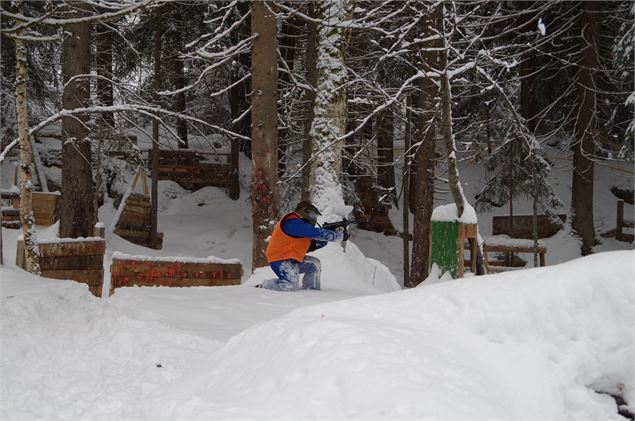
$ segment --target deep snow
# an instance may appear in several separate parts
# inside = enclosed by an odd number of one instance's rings
[[[436,418],[463,419],[620,419],[614,400],[593,390],[615,392],[623,383],[627,401],[634,402],[634,251],[603,253],[555,266],[427,285],[413,289],[349,299],[359,293],[330,290],[285,294],[244,286],[209,288],[129,288],[118,291],[109,302],[92,297],[83,284],[37,278],[15,268],[0,267],[2,348],[0,359],[2,370],[0,419],[237,419],[261,418],[276,419],[409,419]]]

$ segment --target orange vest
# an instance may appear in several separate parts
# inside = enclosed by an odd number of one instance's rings
[[[311,244],[311,239],[307,238],[297,238],[289,236],[282,231],[282,223],[288,219],[302,219],[295,211],[286,215],[276,224],[265,252],[267,259],[269,263],[291,259],[302,262]]]

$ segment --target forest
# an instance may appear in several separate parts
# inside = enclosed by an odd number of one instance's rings
[[[2,159],[19,154],[20,220],[25,242],[27,271],[37,271],[30,202],[36,162],[59,160],[60,174],[48,178],[40,189],[61,190],[59,236],[63,238],[90,237],[98,220],[97,210],[107,197],[117,197],[112,185],[118,174],[112,159],[123,159],[132,168],[142,163],[153,176],[164,163],[161,149],[225,152],[233,172],[239,173],[240,154],[251,162],[251,202],[253,221],[252,268],[263,266],[265,242],[279,214],[301,198],[311,200],[327,220],[347,216],[352,205],[360,227],[413,239],[405,243],[405,285],[415,286],[428,276],[432,208],[449,193],[460,214],[471,201],[478,210],[508,208],[512,224],[514,200],[530,198],[533,215],[553,216],[563,201],[554,192],[544,144],[566,151],[572,171],[569,222],[573,235],[580,240],[581,255],[591,253],[599,235],[594,222],[594,166],[613,161],[633,163],[633,18],[631,2],[478,2],[362,1],[301,2],[103,1],[2,2]],[[463,195],[459,164],[468,160],[487,166],[487,180],[474,198]],[[53,126],[63,145],[55,158],[34,156],[33,139]],[[390,207],[408,209],[415,223],[397,232],[387,215]],[[153,140],[151,150],[141,151],[135,144],[137,131]],[[157,206],[154,198],[149,243],[157,242]],[[238,176],[228,175],[232,201],[239,198]],[[157,177],[152,176],[152,191],[156,197]],[[632,190],[624,192],[632,203]]]
[[[635,114],[635,6],[633,1],[353,0],[0,0],[0,419],[292,419],[635,420],[635,256],[634,252]]]

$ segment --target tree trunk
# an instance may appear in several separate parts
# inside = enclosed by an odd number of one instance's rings
[[[28,76],[27,51],[25,40],[15,39],[16,55],[16,86],[15,90],[16,100],[16,117],[20,149],[20,218],[24,240],[25,260],[25,269],[30,273],[40,274],[38,247],[35,236],[34,221],[32,209],[32,180],[33,176],[31,171],[33,160],[32,143],[29,138],[27,90]],[[22,2],[18,9],[22,11]],[[17,34],[21,35],[22,31]]]
[[[461,218],[465,205],[465,198],[460,184],[460,180],[456,158],[456,148],[452,126],[452,107],[451,109],[452,96],[448,72],[448,53],[449,47],[447,38],[443,38],[444,46],[440,52],[440,68],[442,69],[441,78],[441,94],[443,115],[442,122],[442,129],[446,153],[448,177],[451,193],[457,208],[457,216]]]
[[[88,116],[83,114],[62,118],[62,194],[59,235],[64,238],[90,237],[94,235],[94,228],[96,221],[96,210],[94,204],[94,192],[90,141],[87,137],[88,129],[85,125],[88,120]],[[74,76],[90,73],[90,23],[77,23],[65,27],[68,34],[63,43],[63,74],[65,82]],[[90,98],[90,86],[87,77],[70,82],[66,87],[63,93],[63,109],[68,110],[88,106]],[[85,12],[77,11],[74,16],[79,17],[86,16]],[[82,7],[80,3],[75,6]]]
[[[150,235],[150,243],[153,248],[158,248],[158,183],[159,161],[159,120],[153,119],[153,142],[151,154],[151,212]],[[161,89],[162,83],[161,67],[162,45],[163,25],[161,12],[157,11],[155,15],[154,42],[154,69],[153,92],[153,99],[156,105],[158,105],[159,97],[158,93]]]
[[[229,89],[230,111],[232,122],[242,116],[242,120],[232,123],[232,131],[240,134],[246,137],[250,137],[251,129],[251,113],[247,112],[250,105],[250,100],[246,97],[250,87],[248,79]],[[251,67],[251,54],[247,52],[239,54],[238,59],[240,66],[232,66],[231,74],[233,83],[242,78],[244,74],[241,70],[248,71]],[[238,31],[233,31],[231,36],[232,42],[237,42],[251,35],[250,21],[246,20],[239,26]],[[243,152],[247,157],[251,158],[251,140],[240,139],[232,141],[238,143],[239,150]],[[240,18],[250,12],[250,3],[245,1],[236,3]]]
[[[380,113],[377,119],[377,151],[378,165],[377,178],[378,184],[383,190],[382,194],[390,194],[392,201],[396,204],[394,160],[394,131],[392,110],[387,109]]]
[[[312,156],[318,156],[311,164],[310,187],[310,196],[314,205],[323,211],[325,218],[331,215],[343,217],[346,210],[340,178],[342,159],[342,141],[337,139],[344,135],[347,127],[347,91],[346,87],[347,71],[345,64],[350,36],[350,29],[334,26],[350,18],[352,11],[352,1],[346,0],[342,3],[331,2],[324,0],[318,3],[318,15],[326,23],[319,29],[317,55],[317,89],[311,133],[313,140],[313,149]]]
[[[104,106],[112,106],[114,97],[113,92],[113,86],[111,82],[113,75],[113,44],[112,33],[109,28],[101,27],[98,35],[97,44],[96,60],[97,74],[103,78],[97,78],[96,86],[99,103]],[[114,128],[115,125],[114,112],[106,112],[101,114],[103,120],[108,127]]]
[[[293,66],[296,49],[296,41],[299,35],[298,24],[295,20],[289,22],[290,17],[282,22],[280,38],[280,51],[281,59],[288,68],[293,70]],[[278,133],[278,177],[283,178],[286,169],[287,159],[287,152],[289,141],[289,131],[288,127],[281,127]],[[282,90],[292,81],[290,76],[286,71],[280,73],[279,80],[280,90]],[[281,106],[279,110],[281,116],[284,111]]]
[[[421,142],[415,154],[415,159],[417,170],[417,178],[414,186],[414,218],[412,264],[411,275],[407,285],[412,288],[416,286],[427,278],[430,270],[429,263],[430,259],[431,219],[434,202],[436,131],[435,116],[437,105],[438,88],[430,78],[422,78],[419,82],[419,92],[417,108],[421,110],[416,119],[416,141]],[[439,56],[437,51],[423,51],[421,67],[425,70],[430,70],[437,67]],[[430,27],[441,28],[441,7],[436,7],[431,17]],[[430,48],[439,47],[439,41],[431,43]]]
[[[402,197],[403,202],[402,205],[403,231],[402,235],[403,245],[403,272],[404,286],[409,285],[410,281],[410,250],[409,207],[409,197],[410,155],[411,119],[411,112],[409,106],[406,110],[406,117],[404,139],[404,150],[402,174],[402,184],[403,188]],[[405,101],[409,105],[410,97]]]
[[[174,42],[177,47],[173,61],[173,69],[175,77],[175,89],[178,90],[182,89],[186,86],[186,82],[184,65],[184,61],[180,54],[184,47],[182,37],[180,32],[178,29],[172,32],[174,36]],[[179,138],[178,147],[185,149],[189,148],[188,139],[188,132],[187,121],[182,118],[177,118],[176,123],[176,130]],[[175,112],[180,113],[184,113],[186,110],[186,92],[183,91],[176,94],[175,101]],[[175,6],[176,9],[174,18],[176,22],[182,22],[182,17],[181,6],[177,4]]]
[[[522,57],[520,65],[520,114],[526,122],[526,127],[532,135],[535,135],[536,123],[535,117],[537,112],[536,107],[537,102],[534,94],[535,78],[534,73],[536,69],[536,52],[532,49],[528,48]],[[535,17],[535,16],[526,13],[522,18],[524,23]],[[531,8],[533,2],[522,2],[520,5],[527,9]]]
[[[302,162],[304,166],[302,172],[302,189],[301,196],[302,200],[310,200],[310,180],[311,166],[305,164],[310,160],[313,147],[313,142],[310,132],[313,121],[317,82],[317,42],[318,44],[317,22],[307,22],[308,36],[307,40],[306,61],[307,81],[313,89],[306,91],[307,108],[306,109],[306,118],[304,126],[304,135],[302,148],[303,154],[303,160]],[[309,0],[308,6],[309,10],[309,16],[313,17],[317,16],[316,10],[317,6],[315,0]]]
[[[278,217],[279,197],[277,189],[277,166],[278,162],[277,147],[277,28],[276,16],[268,9],[276,7],[273,3],[255,0],[251,2],[252,8],[252,34],[258,34],[252,45],[252,61],[251,76],[253,93],[251,97],[252,115],[252,164],[253,168],[252,191],[252,214],[253,228],[252,271],[267,264],[265,253],[266,241],[272,231]]]
[[[582,255],[590,254],[596,242],[594,227],[593,206],[594,176],[594,163],[592,159],[594,151],[594,144],[593,137],[597,126],[596,113],[597,106],[596,99],[596,84],[595,71],[598,67],[597,50],[598,19],[597,14],[602,6],[599,2],[587,1],[581,4],[580,25],[581,29],[580,46],[582,53],[582,58],[578,71],[577,91],[578,101],[578,117],[575,127],[576,143],[573,147],[574,154],[573,158],[572,203],[572,228],[582,241],[581,249]]]

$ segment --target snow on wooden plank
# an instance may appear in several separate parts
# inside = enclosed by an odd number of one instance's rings
[[[223,286],[240,284],[243,271],[240,262],[236,259],[219,259],[215,257],[205,258],[193,258],[173,256],[167,257],[161,257],[130,255],[114,252],[111,267],[111,294],[116,288],[130,286],[156,286],[179,287],[204,286]]]

